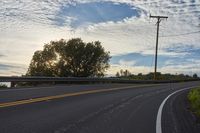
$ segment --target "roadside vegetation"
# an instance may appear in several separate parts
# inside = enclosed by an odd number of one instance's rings
[[[116,77],[125,79],[136,80],[153,80],[154,78],[154,74],[153,72],[146,74],[138,73],[140,74],[133,74],[128,70],[120,70],[120,71],[116,73]],[[157,80],[183,80],[181,81],[188,80],[198,80],[200,79],[197,74],[193,74],[192,76],[188,75],[180,74],[173,74],[167,73],[169,74],[163,74],[159,72],[157,72]]]
[[[198,118],[200,118],[200,87],[196,88],[195,88],[190,91],[188,95],[188,98],[191,106],[191,110],[193,111],[195,115],[197,115]]]
[[[7,85],[3,84],[0,83],[0,88],[7,88]]]

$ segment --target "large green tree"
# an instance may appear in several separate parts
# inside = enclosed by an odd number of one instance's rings
[[[109,58],[110,60],[109,52],[106,52],[99,41],[91,42],[87,43],[83,42],[80,38],[75,38],[68,41],[62,39],[58,41],[52,41],[49,43],[44,45],[44,49],[41,51],[36,51],[33,56],[29,67],[27,73],[28,76],[50,76],[71,77],[97,77],[104,76],[105,70],[110,67],[109,66]]]

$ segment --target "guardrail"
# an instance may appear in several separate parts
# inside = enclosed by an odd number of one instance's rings
[[[13,85],[14,87],[16,83],[21,82],[33,82],[37,83],[42,82],[42,83],[47,82],[51,82],[55,84],[58,83],[131,83],[142,83],[146,84],[161,83],[171,83],[187,81],[196,81],[200,79],[182,80],[133,80],[117,78],[96,78],[78,77],[12,77],[0,76],[0,82],[11,82],[11,88]]]
[[[160,81],[150,80],[133,80],[117,78],[96,78],[80,77],[0,77],[0,82],[104,82],[121,83],[151,83],[160,82]],[[166,81],[162,81],[163,82],[168,82]]]

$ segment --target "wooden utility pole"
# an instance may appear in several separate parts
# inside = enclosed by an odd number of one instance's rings
[[[156,41],[156,45],[155,58],[155,65],[154,76],[154,80],[158,79],[157,78],[156,76],[157,70],[157,61],[158,49],[158,45],[159,31],[160,21],[161,23],[162,19],[166,19],[169,17],[165,16],[154,16],[150,15],[150,18],[156,18],[157,20],[157,24],[156,22],[157,28],[157,32]]]

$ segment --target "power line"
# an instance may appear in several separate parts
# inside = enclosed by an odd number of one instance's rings
[[[192,15],[199,14],[200,11],[192,11],[188,12],[179,12],[171,14],[172,16],[175,15]]]
[[[187,35],[196,34],[200,33],[200,31],[196,31],[192,32],[185,33],[179,34],[169,35],[159,36],[162,37],[172,37],[183,36]]]
[[[161,0],[160,1],[152,2],[139,3],[134,3],[134,5],[140,5],[138,6],[143,5],[148,5],[149,6],[151,4],[155,4],[160,3],[165,1]]]

